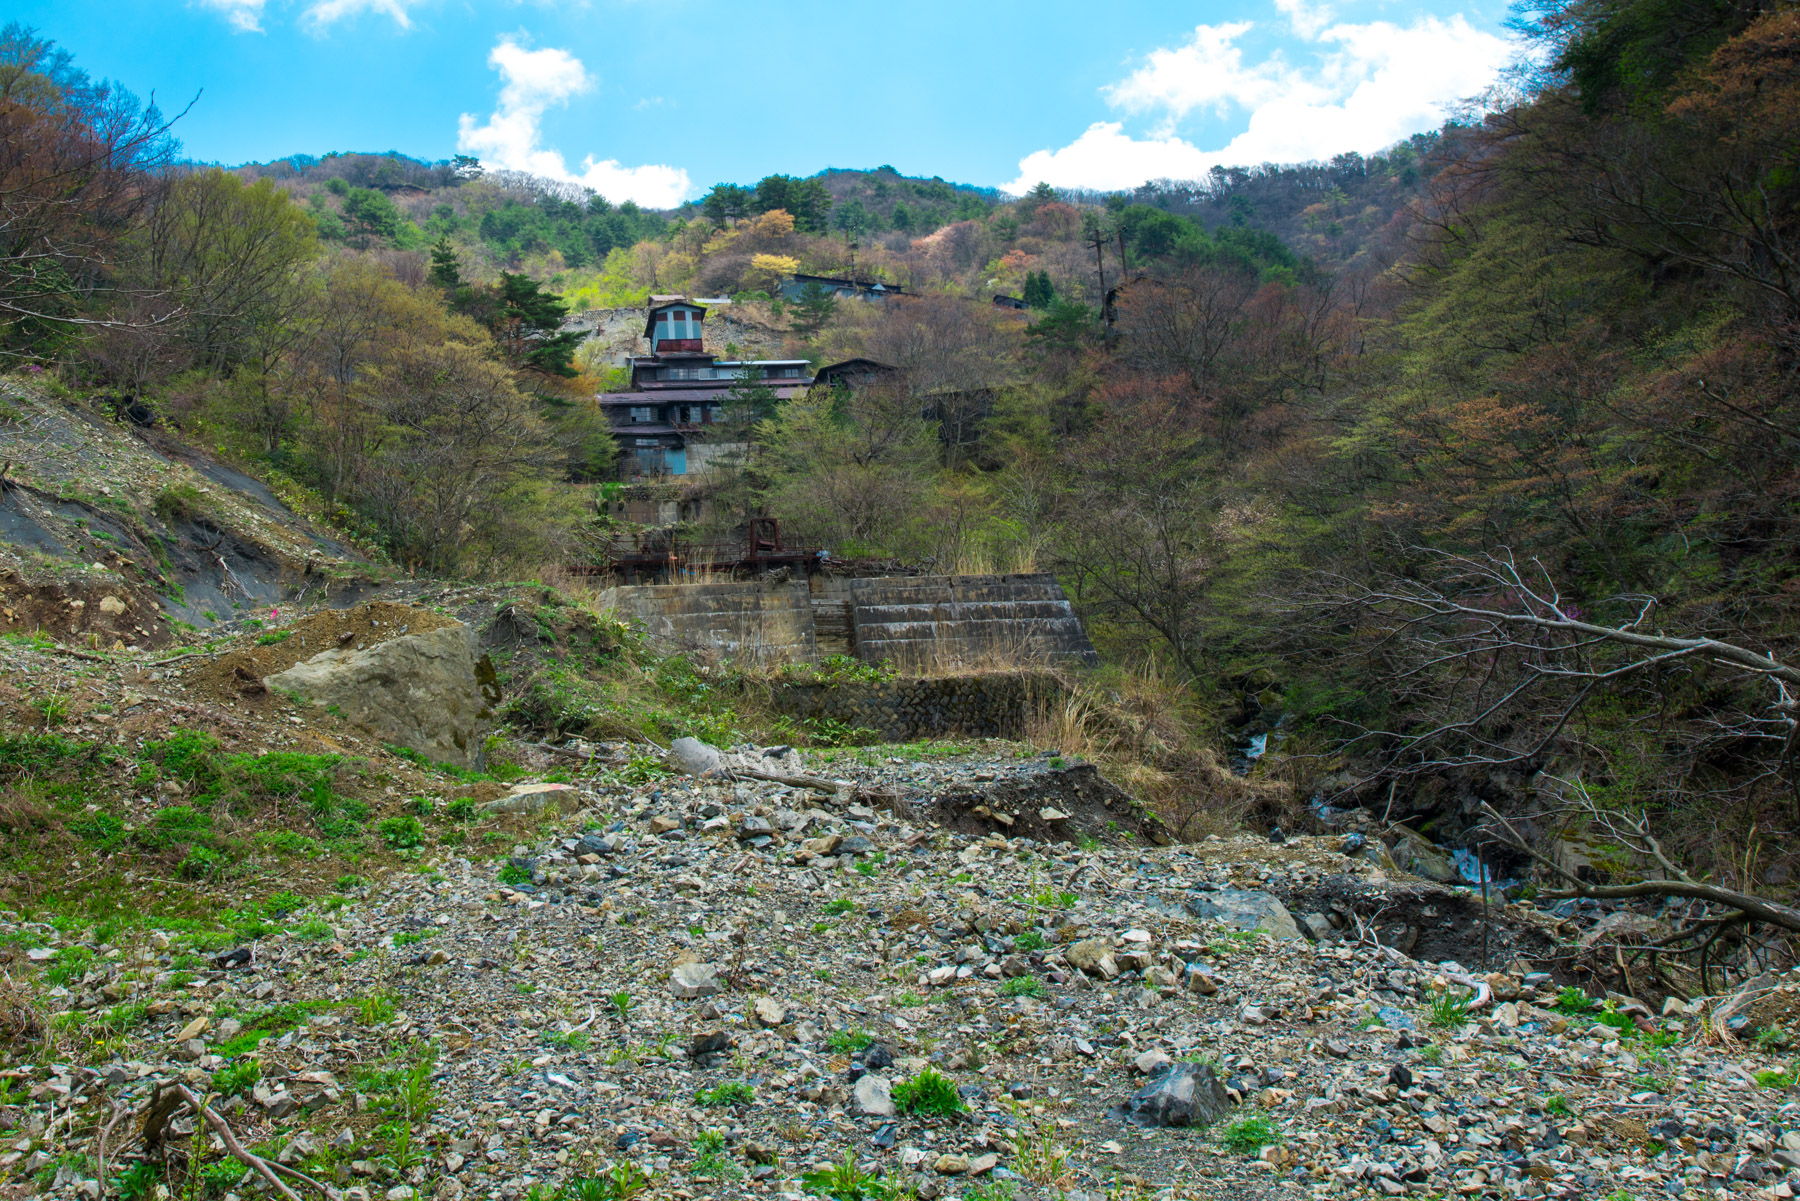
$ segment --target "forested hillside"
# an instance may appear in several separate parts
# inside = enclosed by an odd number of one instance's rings
[[[1496,111],[1366,158],[1238,170],[1101,197],[1037,189],[1021,198],[876,169],[722,184],[666,214],[457,161],[346,154],[224,169],[177,166],[176,125],[82,74],[64,52],[13,30],[3,71],[7,208],[0,336],[10,360],[119,413],[134,407],[300,489],[398,562],[443,574],[512,574],[581,557],[603,526],[591,494],[614,460],[591,398],[604,381],[560,324],[564,309],[637,305],[653,292],[736,298],[736,310],[815,363],[865,355],[897,369],[884,386],[758,404],[749,457],[716,492],[724,521],[765,513],[839,553],[959,570],[1052,569],[1076,597],[1108,659],[1214,742],[1272,733],[1256,771],[1283,785],[1291,804],[1395,793],[1451,835],[1476,821],[1472,801],[1575,781],[1589,798],[1706,815],[1682,849],[1708,870],[1752,884],[1800,842],[1795,716],[1797,413],[1800,21],[1793,9],[1716,5],[1667,23],[1646,0],[1546,6],[1520,19],[1537,65]],[[782,304],[775,284],[796,271],[886,280],[913,294],[898,301]],[[1028,312],[994,307],[993,294],[1025,297]]]

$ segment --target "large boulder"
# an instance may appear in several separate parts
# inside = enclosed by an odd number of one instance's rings
[[[1207,921],[1216,921],[1239,930],[1265,932],[1279,938],[1301,938],[1300,931],[1290,912],[1278,898],[1267,892],[1229,888],[1217,888],[1189,894],[1185,900],[1185,909],[1195,917]]]
[[[486,655],[478,655],[468,627],[458,624],[422,633],[404,635],[358,650],[327,650],[264,680],[269,689],[294,693],[315,704],[336,707],[350,721],[386,741],[405,746],[434,761],[477,770],[483,767],[485,737],[493,723],[493,706],[501,699],[496,674]]]
[[[1231,1109],[1231,1098],[1210,1064],[1195,1062],[1173,1062],[1157,1068],[1148,1083],[1130,1098],[1110,1111],[1109,1117],[1143,1126],[1208,1126]]]
[[[1392,854],[1394,861],[1404,870],[1414,875],[1440,883],[1452,883],[1460,878],[1453,859],[1425,837],[1404,826],[1397,825],[1392,828],[1392,834],[1396,839]]]

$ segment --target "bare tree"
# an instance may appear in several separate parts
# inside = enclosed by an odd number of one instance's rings
[[[0,353],[29,356],[35,348],[82,328],[106,324],[109,318],[92,310],[91,299],[110,286],[112,251],[158,191],[157,173],[170,162],[177,146],[168,134],[174,122],[115,85],[94,82],[72,66],[69,54],[15,21],[0,31],[0,338]]]

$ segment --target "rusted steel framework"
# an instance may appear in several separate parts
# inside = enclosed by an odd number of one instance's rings
[[[809,575],[821,569],[825,556],[821,548],[814,546],[789,546],[784,543],[777,518],[759,517],[746,521],[731,538],[715,540],[686,540],[669,530],[654,530],[616,541],[607,548],[605,563],[575,564],[568,568],[572,575],[615,576],[627,582],[666,579],[681,575],[715,574],[729,578],[762,575],[782,568]]]

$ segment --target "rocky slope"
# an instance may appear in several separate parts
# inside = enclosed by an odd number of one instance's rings
[[[582,768],[572,784],[517,784],[471,827],[470,851],[442,850],[322,896],[242,894],[236,925],[224,939],[167,924],[99,937],[76,923],[8,922],[14,981],[40,989],[50,1028],[4,1072],[14,1135],[0,1168],[49,1196],[96,1196],[102,1128],[108,1174],[128,1181],[142,1150],[132,1117],[167,1083],[186,1083],[248,1147],[350,1197],[473,1196],[628,1195],[602,1169],[642,1171],[646,1196],[1278,1197],[1325,1196],[1775,1197],[1791,1195],[1800,1161],[1800,1108],[1786,1061],[1708,1022],[1708,1003],[1646,1008],[1564,992],[1515,952],[1477,982],[1475,963],[1420,962],[1379,944],[1353,905],[1292,915],[1280,897],[1412,895],[1422,888],[1324,840],[1229,839],[1157,849],[1097,822],[1060,842],[957,831],[935,823],[933,798],[950,787],[1023,782],[1052,770],[1041,756],[997,744],[948,758],[915,749],[837,757],[804,787],[767,780],[668,777],[631,746],[574,744]],[[1119,1107],[1136,1092],[1168,1091],[1170,1062],[1202,1062],[1225,1089],[1210,1127],[1138,1125]],[[171,1156],[198,1148],[216,1195],[256,1191],[219,1140],[176,1118]],[[1556,918],[1524,907],[1495,915],[1495,949],[1552,939]],[[1800,976],[1766,984],[1792,1020]]]
[[[48,633],[102,647],[164,646],[181,629],[207,629],[271,605],[334,598],[345,604],[391,573],[370,562],[354,548],[305,520],[263,483],[164,432],[101,416],[86,407],[62,403],[39,385],[12,376],[0,381],[0,630]]]

